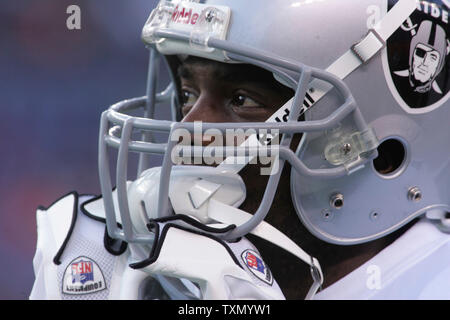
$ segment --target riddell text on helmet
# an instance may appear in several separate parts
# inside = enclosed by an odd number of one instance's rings
[[[195,13],[192,8],[188,9],[184,7],[180,9],[179,5],[177,5],[174,10],[173,14],[172,15],[171,21],[175,23],[179,23],[190,24],[195,25],[196,24],[199,17],[199,13]]]

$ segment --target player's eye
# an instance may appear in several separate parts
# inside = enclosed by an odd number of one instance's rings
[[[198,98],[198,96],[194,93],[186,90],[182,90],[181,95],[181,101],[183,106],[193,106],[196,102]]]
[[[241,94],[237,94],[233,96],[230,102],[230,103],[233,107],[246,108],[262,107],[262,105],[251,98],[248,97],[248,96]]]

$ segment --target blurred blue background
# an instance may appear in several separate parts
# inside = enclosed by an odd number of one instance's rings
[[[55,200],[73,190],[83,193],[96,194],[100,192],[97,164],[97,141],[100,113],[111,104],[120,100],[145,94],[145,85],[148,62],[148,51],[142,43],[140,37],[141,30],[156,0],[2,0],[0,6],[0,106],[2,113],[0,120],[0,144],[1,148],[0,175],[0,299],[28,299],[34,279],[32,264],[36,240],[36,227],[35,210],[40,205],[47,207]],[[67,7],[74,4],[81,8],[81,30],[67,30]]]

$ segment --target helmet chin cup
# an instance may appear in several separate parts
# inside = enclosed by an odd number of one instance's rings
[[[214,222],[208,215],[208,201],[212,199],[231,206],[238,207],[245,199],[246,191],[245,184],[242,179],[238,174],[230,172],[214,170],[212,167],[200,166],[179,165],[173,167],[170,175],[169,198],[170,205],[169,210],[164,216],[175,214],[183,214],[194,218],[200,222],[206,224]],[[136,231],[144,233],[149,231],[146,227],[150,219],[154,219],[163,217],[158,211],[159,182],[161,179],[161,167],[154,167],[145,171],[134,181],[130,183],[127,192],[131,219]]]

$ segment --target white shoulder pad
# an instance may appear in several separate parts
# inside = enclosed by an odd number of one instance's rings
[[[82,195],[72,192],[59,199],[48,208],[40,207],[37,211],[37,218],[38,236],[36,252],[33,262],[35,281],[29,298],[38,300],[75,299],[115,299],[123,294],[120,289],[122,281],[122,273],[127,264],[126,245],[119,243],[120,247],[108,242],[106,238],[105,227],[103,223],[96,221],[98,217],[89,217],[79,211],[84,204],[99,198],[92,196]],[[72,266],[80,261],[91,263],[91,275],[93,284],[73,284],[71,277]],[[136,276],[134,271],[126,280],[134,279],[134,287],[128,290],[136,297],[138,282],[142,277]],[[95,286],[100,280],[102,284],[101,290]]]
[[[106,217],[105,213],[103,197],[101,195],[91,199],[82,204],[81,207],[84,213],[88,215],[97,220],[106,221]],[[122,223],[121,218],[119,211],[118,201],[117,196],[117,190],[115,187],[112,192],[113,203],[115,211],[116,217],[116,221],[121,224]],[[127,183],[127,187],[129,187],[131,183],[129,180]]]
[[[76,192],[72,192],[58,200],[47,209],[39,208],[37,211],[38,237],[38,246],[40,245],[39,240],[43,234],[50,235],[54,238],[51,245],[47,243],[45,245],[42,249],[48,251],[50,255],[54,257],[55,263],[58,264],[59,256],[63,250],[69,238],[77,217],[78,205],[78,195]]]
[[[106,219],[103,201],[103,198],[100,196],[97,197],[92,199],[82,204],[81,208],[86,214],[95,218],[99,219],[103,221]],[[117,208],[116,203],[117,205],[117,200],[116,191],[113,191],[113,196],[115,207]]]
[[[203,225],[196,220],[184,215],[178,215],[151,221],[151,226],[155,233],[155,242],[149,259],[130,265],[130,267],[144,271],[155,277],[160,276],[190,280],[199,286],[201,298],[206,300],[253,299],[284,299],[284,296],[268,267],[264,262],[258,251],[247,239],[243,238],[236,242],[230,243],[219,239],[216,235],[230,230],[234,226],[226,226],[222,225],[218,228]]]
[[[33,265],[36,279],[29,299],[60,299],[59,287],[57,277],[56,278],[58,260],[67,242],[76,219],[78,207],[78,193],[72,192],[59,199],[46,209],[42,207],[38,208],[36,215],[37,223],[37,243],[36,252],[33,261]]]

